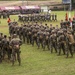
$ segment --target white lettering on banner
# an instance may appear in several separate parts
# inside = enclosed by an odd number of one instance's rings
[[[14,9],[16,8],[13,7],[5,7],[5,9],[11,9],[9,10]]]

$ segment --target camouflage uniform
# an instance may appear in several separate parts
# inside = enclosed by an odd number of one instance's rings
[[[57,45],[56,47],[57,43],[57,36],[54,30],[52,30],[52,34],[50,36],[50,40],[49,38],[50,42],[50,46],[49,47],[51,51],[52,54],[53,51],[53,47],[54,47],[56,53],[57,51]]]
[[[61,53],[61,48],[63,51],[64,56],[65,54],[65,46],[66,42],[65,35],[64,36],[63,31],[59,31],[60,33],[60,35],[58,37],[58,52],[59,50],[58,55],[62,54]]]
[[[52,21],[56,21],[54,19],[54,14],[52,14]]]
[[[1,44],[2,44],[0,39],[0,63],[2,62],[2,48],[1,50],[2,45]]]
[[[12,39],[10,35],[8,38],[9,47],[8,45],[8,58],[10,61],[12,52],[12,47],[10,45],[11,39]]]
[[[21,41],[22,39],[22,25],[19,29],[19,37]]]
[[[3,57],[2,53],[3,55],[2,49],[2,45],[3,33],[0,33],[0,64],[2,61],[2,55]]]
[[[2,15],[0,12],[0,20]]]
[[[55,17],[54,20],[57,21],[57,14],[55,14],[54,17]]]
[[[34,47],[34,40],[36,43],[37,46],[37,30],[34,28],[33,27],[32,34],[32,44]]]
[[[27,25],[23,26],[22,31],[23,39],[24,44],[25,43],[26,37],[26,26]]]
[[[49,31],[48,33],[47,31],[43,33],[43,48],[45,51],[46,44],[49,51]]]
[[[30,25],[27,30],[27,43],[30,43],[31,44],[32,39],[31,35],[32,37],[32,31]]]
[[[40,47],[40,43],[43,49],[43,34],[41,30],[40,29],[37,33],[37,45],[39,49]]]
[[[69,55],[69,51],[71,55],[72,58],[73,56],[73,52],[75,49],[74,45],[75,47],[75,41],[73,36],[71,32],[68,32],[68,36],[67,34],[68,39],[68,43],[67,47],[68,45],[67,50],[68,48],[67,53],[67,58]]]
[[[9,34],[12,35],[12,25],[9,25]]]
[[[8,42],[7,37],[5,34],[4,37],[2,40],[2,46],[3,56],[3,60],[4,58],[6,53],[8,53],[8,44],[9,46]]]
[[[19,63],[19,65],[21,65],[21,61],[20,54],[20,46],[22,43],[22,42],[18,37],[17,39],[16,34],[14,34],[14,36],[10,43],[10,46],[12,46],[12,65],[14,65],[14,62],[16,58],[16,53],[17,55],[17,59]]]

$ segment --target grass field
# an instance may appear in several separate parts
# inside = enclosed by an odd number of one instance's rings
[[[37,48],[36,44],[33,48],[31,45],[23,44],[21,47],[21,55],[22,65],[20,66],[18,66],[18,61],[17,63],[16,61],[14,66],[11,66],[11,62],[6,60],[3,61],[0,65],[0,75],[75,75],[75,56],[74,54],[74,58],[70,58],[66,59],[64,55],[59,56],[58,57],[56,53],[52,53],[51,55],[50,50],[49,52],[46,48],[46,52],[45,50],[44,52],[42,48],[38,49]],[[8,33],[8,29],[7,20],[0,19],[1,22],[0,27],[0,32],[4,32],[2,33],[9,35]],[[51,12],[53,13],[57,13],[58,17],[58,22],[51,22],[54,26],[57,24],[59,25],[60,24],[60,20],[63,19],[64,19],[65,15],[65,12],[61,11],[57,12],[59,11],[55,12]],[[13,21],[14,19],[18,20],[17,15],[13,16],[11,16],[11,20]],[[75,12],[72,12],[72,16],[73,14]],[[49,26],[50,22],[48,22],[48,24]]]

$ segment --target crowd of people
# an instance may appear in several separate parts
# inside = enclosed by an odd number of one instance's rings
[[[60,56],[62,53],[62,51],[64,56],[65,54],[67,59],[69,57],[69,53],[70,53],[72,58],[75,51],[75,37],[74,30],[73,28],[69,26],[65,27],[64,25],[65,25],[63,21],[61,21],[60,26],[60,28],[57,24],[55,28],[51,23],[49,27],[47,24],[47,22],[44,26],[41,21],[40,25],[38,22],[28,22],[26,25],[25,23],[20,25],[18,25],[18,22],[10,22],[8,26],[9,26],[9,32],[10,36],[8,38],[7,35],[3,35],[3,33],[0,33],[0,62],[2,62],[2,59],[3,61],[7,53],[8,59],[12,61],[12,65],[14,65],[14,61],[16,60],[16,55],[17,53],[17,58],[20,66],[21,62],[20,53],[21,52],[20,50],[20,46],[23,44],[21,43],[26,44],[24,43],[29,44],[31,44],[33,47],[36,43],[36,45],[38,49],[41,48],[44,50],[49,50],[52,54],[55,51],[57,54],[58,55]]]
[[[19,15],[21,14],[18,15],[19,19],[19,21],[23,22],[34,21],[32,22],[41,21],[57,21],[57,14],[53,14],[55,13],[51,14],[32,14],[28,15],[30,14],[26,15]]]
[[[44,51],[46,49],[50,50],[50,51],[52,54],[55,49],[55,51],[58,55],[62,55],[61,54],[63,50],[63,54],[67,56],[65,57],[69,57],[69,51],[71,55],[72,58],[75,51],[75,46],[74,48],[75,44],[75,35],[73,29],[70,27],[66,27],[68,28],[61,27],[59,28],[57,24],[56,27],[53,27],[51,23],[50,26],[50,28],[47,24],[43,25],[42,23],[40,24],[36,23],[38,22],[32,23],[34,22],[30,23],[28,21],[28,24],[23,24],[20,26],[18,26],[18,23],[15,23],[14,26],[12,22],[9,26],[9,32],[11,36],[15,33],[17,34],[19,38],[23,41],[23,43],[31,44],[33,47],[35,42],[36,43],[38,50],[41,46],[42,47]],[[61,24],[62,26],[62,23]]]
[[[4,12],[0,12],[0,20],[1,18],[6,19],[10,17],[10,16],[9,12],[3,11]]]

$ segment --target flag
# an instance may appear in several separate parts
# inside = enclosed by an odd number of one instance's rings
[[[70,27],[72,27],[72,20],[73,19],[69,18],[70,23]]]
[[[69,20],[71,17],[71,12],[69,12]]]
[[[71,12],[69,12],[69,18],[70,26],[72,29],[72,23]]]
[[[7,21],[9,24],[11,21],[11,19],[9,17]]]
[[[65,21],[68,21],[68,14],[66,12]]]
[[[75,20],[75,12],[74,15],[73,20]]]

